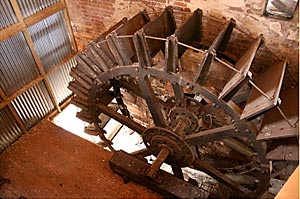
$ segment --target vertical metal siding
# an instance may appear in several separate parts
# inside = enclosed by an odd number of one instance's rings
[[[23,17],[25,18],[38,12],[60,1],[61,0],[19,0],[17,1],[20,7]]]
[[[17,22],[17,19],[9,1],[10,0],[1,0],[0,3],[0,30],[4,28]]]
[[[25,39],[22,33],[19,33],[5,40],[0,43],[0,85],[3,90],[5,94],[9,96],[18,90],[37,77],[38,77],[39,73],[36,64]]]
[[[33,41],[35,48],[46,72],[53,66],[58,63],[66,57],[72,53],[72,47],[70,39],[64,17],[63,10],[45,19],[30,27],[29,26],[29,31]]]
[[[75,67],[76,63],[75,57],[62,66],[60,67],[48,76],[48,80],[54,93],[56,100],[60,103],[61,103],[68,97],[72,94],[72,90],[71,92],[67,87],[72,78],[69,74],[70,71],[72,67]]]
[[[25,125],[26,129],[30,129],[33,126],[43,118],[54,109],[54,106],[52,101],[43,81],[35,85],[12,101],[12,104],[22,121]]]
[[[0,110],[0,130],[1,128],[0,135],[0,152],[2,151],[11,144],[19,137],[23,134],[22,130],[21,130],[12,114],[8,108],[6,107]]]

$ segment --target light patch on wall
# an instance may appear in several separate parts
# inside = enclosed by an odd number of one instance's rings
[[[269,27],[271,31],[273,31],[281,36],[283,36],[281,30],[282,30],[281,25],[279,22],[271,22],[270,24],[269,22]]]
[[[111,26],[118,21],[120,21],[123,17],[127,17],[129,19],[138,13],[144,10],[145,9],[149,11],[153,10],[149,7],[146,7],[145,4],[140,3],[142,2],[135,1],[133,4],[131,1],[115,0],[113,6],[115,10],[114,14],[108,19],[104,20],[103,22],[105,27],[109,27]]]

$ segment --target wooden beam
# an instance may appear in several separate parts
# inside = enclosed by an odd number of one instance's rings
[[[65,6],[63,2],[59,1],[59,2],[40,11],[35,14],[24,19],[24,23],[25,23],[27,27],[31,26],[44,19],[64,9]]]
[[[36,50],[35,49],[34,44],[32,40],[28,30],[26,28],[23,32],[24,35],[26,39],[32,54],[39,70],[40,74],[42,75],[42,79],[44,79],[44,81],[46,88],[47,89],[51,99],[54,105],[59,112],[61,112],[61,110],[59,106],[59,104],[55,97],[54,92],[49,82],[46,77],[46,74],[41,61],[38,55]]]
[[[46,76],[50,75],[51,73],[57,69],[57,68],[66,63],[75,57],[77,54],[78,53],[74,52],[73,53],[64,58],[63,60],[56,65],[54,66],[46,72]]]
[[[35,14],[24,19],[21,12],[17,2],[16,0],[10,0],[12,6],[17,17],[19,22],[16,23],[5,28],[1,30],[0,31],[0,42],[24,30],[25,28],[35,24],[36,23],[64,9],[65,9],[65,4],[61,1],[51,6],[40,11]]]
[[[54,91],[53,90],[47,78],[44,78],[44,82],[47,89],[50,95],[51,99],[55,106],[59,113],[60,111],[61,113],[61,107],[60,109],[59,103],[55,97]]]
[[[75,38],[71,24],[70,16],[69,13],[66,2],[65,0],[61,0],[64,5],[64,10],[63,8],[65,21],[68,29],[68,30],[72,45],[74,51],[77,52],[78,52],[77,44]]]
[[[57,12],[62,9],[64,5],[61,3],[57,3],[39,12],[38,13],[24,19],[23,18],[21,11],[16,1],[17,0],[11,0],[13,8],[19,21],[21,22],[23,21],[27,27],[28,27]],[[44,81],[46,88],[47,89],[51,99],[56,108],[60,113],[61,110],[59,104],[56,99],[53,91],[49,82],[45,77],[45,71],[44,69],[41,61],[36,50],[35,51],[34,43],[27,28],[26,27],[23,31],[25,38],[30,49],[42,78],[44,79]]]
[[[22,22],[18,22],[12,25],[7,27],[7,28],[0,30],[0,42],[1,42],[16,34],[20,32],[26,28],[25,24]]]
[[[17,2],[17,0],[10,0],[12,6],[17,18],[20,22],[23,22],[23,16],[21,11]]]
[[[35,52],[34,44],[32,40],[28,30],[25,28],[24,27],[23,33],[30,49],[34,58],[34,59],[37,64],[38,68],[40,72],[40,74],[44,75],[45,73],[40,60],[36,51]],[[17,18],[20,22],[24,22],[22,21],[24,20],[20,9],[16,0],[11,0],[11,3],[14,10],[16,14]],[[33,17],[37,16],[41,12],[38,12],[38,13],[32,16]],[[26,26],[26,23],[25,24]]]
[[[299,199],[299,166],[297,166],[297,167],[287,181],[279,192],[275,197],[275,199],[281,199],[292,198]]]

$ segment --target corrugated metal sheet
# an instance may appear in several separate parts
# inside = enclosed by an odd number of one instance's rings
[[[37,67],[33,57],[22,33],[19,33],[5,40],[0,43],[0,85],[4,92],[9,96],[28,83],[39,75]]]
[[[72,53],[72,47],[70,39],[64,17],[63,10],[45,19],[30,27],[29,26],[29,31],[34,43],[35,48],[37,52],[46,72],[53,66]]]
[[[2,29],[17,22],[17,19],[9,1],[10,0],[1,0],[0,3],[0,29]]]
[[[69,74],[70,71],[72,67],[75,67],[76,63],[75,57],[60,67],[48,76],[48,79],[52,89],[54,92],[55,97],[58,102],[61,103],[68,97],[72,94],[72,91],[71,91],[67,88],[68,84],[72,79],[72,78]]]
[[[43,10],[43,9],[48,7],[60,1],[61,0],[19,0],[17,1],[20,7],[23,17],[25,18],[38,12],[39,11]]]
[[[29,129],[43,118],[54,109],[54,106],[52,101],[43,81],[41,81],[22,94],[12,101],[12,104],[22,121],[25,125],[26,129]]]
[[[15,119],[10,111],[7,107],[4,107],[4,108],[0,110],[0,130],[1,128],[0,135],[0,152],[2,151],[11,144],[19,137],[23,134],[22,130],[19,127]]]

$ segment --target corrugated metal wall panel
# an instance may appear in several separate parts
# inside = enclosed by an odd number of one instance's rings
[[[70,39],[64,17],[63,10],[49,17],[30,27],[29,26],[29,31],[34,43],[35,48],[37,52],[45,70],[46,71],[72,53],[72,47]]]
[[[20,7],[23,17],[25,18],[38,12],[39,11],[43,10],[43,9],[48,7],[60,1],[61,0],[19,0],[17,1]]]
[[[5,94],[9,96],[28,83],[37,77],[38,77],[39,73],[36,64],[25,39],[22,33],[19,33],[5,40],[0,43],[0,74],[1,78],[0,81],[0,85],[3,90]]]
[[[52,101],[43,81],[35,85],[12,101],[12,104],[22,121],[25,125],[26,129],[29,129],[54,109],[54,106]]]
[[[12,114],[8,108],[6,107],[0,110],[0,130],[1,128],[0,135],[0,152],[2,151],[11,144],[19,137],[23,134],[22,130],[21,130]]]
[[[54,92],[55,97],[58,102],[61,103],[68,97],[72,94],[72,91],[71,91],[67,88],[68,84],[72,79],[72,78],[69,74],[70,71],[72,67],[75,67],[76,63],[75,57],[60,67],[48,76],[48,79],[52,89]]]
[[[10,0],[1,0],[0,3],[0,30],[4,28],[17,22],[17,19],[9,1]]]

